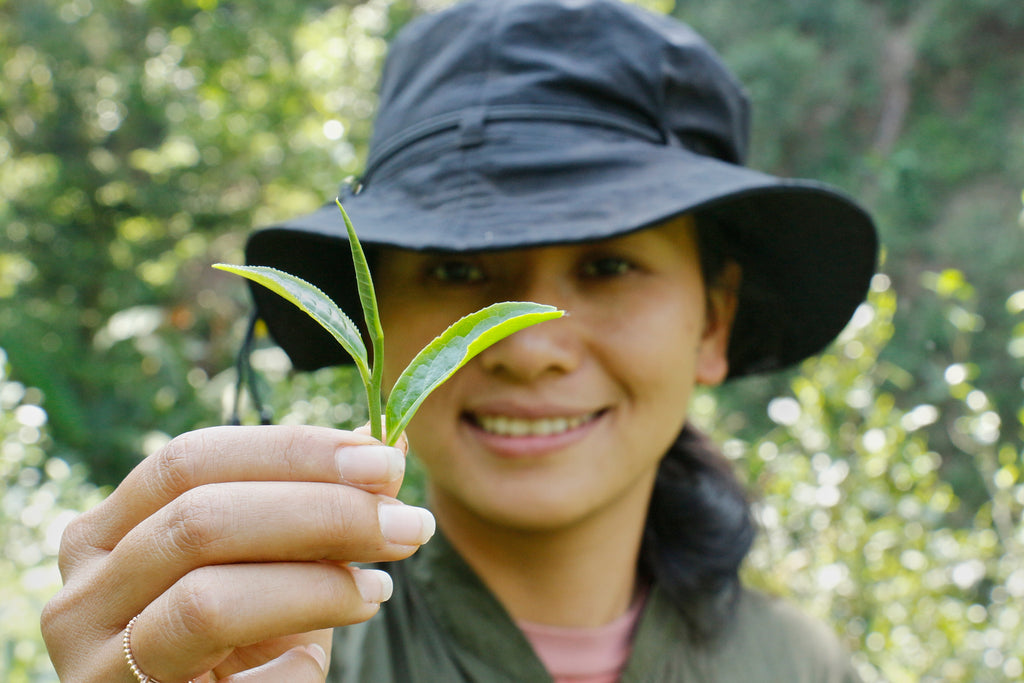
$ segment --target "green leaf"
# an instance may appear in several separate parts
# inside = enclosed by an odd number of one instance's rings
[[[279,270],[263,266],[239,266],[216,264],[216,268],[239,275],[265,286],[294,304],[313,318],[331,334],[354,359],[362,378],[367,397],[371,430],[374,437],[394,445],[419,407],[429,394],[472,358],[493,344],[526,327],[561,316],[565,313],[551,306],[527,302],[507,302],[497,303],[460,319],[424,348],[401,374],[390,395],[385,410],[381,410],[383,351],[383,332],[369,267],[354,228],[343,207],[338,202],[347,228],[360,297],[367,326],[373,345],[373,365],[371,369],[366,347],[355,324],[324,292],[302,279]]]
[[[374,287],[365,255],[353,226],[340,201],[335,200],[341,212],[347,229],[357,283],[358,291],[363,310],[368,333],[371,339],[383,339],[383,331],[380,321]]]
[[[565,313],[551,306],[528,302],[504,302],[494,304],[458,320],[423,349],[413,360],[398,379],[387,401],[386,414],[386,431],[389,445],[393,445],[427,396],[476,355],[500,340],[526,327],[561,316]]]
[[[238,266],[226,264],[215,264],[214,268],[241,276],[264,286],[294,304],[315,320],[334,337],[352,357],[366,385],[370,380],[370,373],[367,351],[358,329],[349,317],[321,290],[305,280],[273,268],[262,266]]]
[[[367,396],[368,410],[372,436],[380,440],[383,438],[381,420],[381,388],[383,381],[383,329],[380,321],[374,286],[367,261],[354,227],[340,201],[336,198],[336,203],[342,214],[347,230],[359,294],[367,330],[373,348],[373,364],[369,380],[364,379]]]

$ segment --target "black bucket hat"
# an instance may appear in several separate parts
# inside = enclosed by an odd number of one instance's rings
[[[384,69],[377,117],[364,177],[343,190],[341,199],[369,253],[378,245],[417,250],[478,251],[589,241],[629,233],[689,212],[711,225],[743,268],[743,284],[730,351],[730,378],[787,366],[820,351],[842,330],[865,295],[876,265],[877,235],[868,214],[842,192],[813,181],[779,179],[744,167],[750,114],[744,90],[705,41],[685,24],[615,0],[468,0],[440,13],[419,17],[393,41]],[[274,266],[318,284],[355,320],[361,319],[344,224],[333,201],[319,211],[251,234],[245,251],[248,264]],[[269,291],[253,286],[257,312],[298,370],[349,362],[345,352],[307,316]]]

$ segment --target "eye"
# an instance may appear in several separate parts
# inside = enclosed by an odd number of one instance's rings
[[[635,269],[634,264],[625,258],[613,256],[606,256],[593,259],[586,262],[582,268],[582,273],[587,277],[602,278],[620,276],[628,273]]]
[[[429,268],[428,275],[435,281],[454,284],[473,284],[484,280],[483,270],[476,264],[469,261],[448,260],[438,263]]]

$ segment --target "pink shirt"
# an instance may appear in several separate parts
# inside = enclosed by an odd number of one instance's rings
[[[559,627],[527,622],[517,622],[536,652],[556,683],[617,683],[631,652],[633,635],[644,603],[642,598],[636,600],[625,614],[606,625],[592,628]]]

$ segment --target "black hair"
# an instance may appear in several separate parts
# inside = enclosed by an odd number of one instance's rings
[[[750,549],[755,530],[746,493],[732,472],[730,464],[705,434],[688,423],[662,460],[657,475],[650,503],[640,551],[639,566],[641,577],[656,582],[684,617],[695,642],[710,642],[728,626],[740,593],[739,568]]]
[[[656,582],[684,617],[695,643],[707,643],[715,639],[728,626],[740,594],[739,568],[750,549],[755,535],[755,528],[747,495],[732,470],[731,464],[708,437],[688,422],[660,462],[645,524],[639,559],[640,574],[643,579]],[[721,226],[698,217],[698,242],[704,280],[708,287],[716,286],[724,267],[735,258],[729,253]]]

